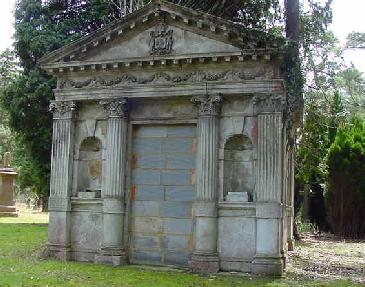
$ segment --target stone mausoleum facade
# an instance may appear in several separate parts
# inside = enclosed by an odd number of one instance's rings
[[[57,87],[54,91],[55,99],[50,106],[54,118],[48,249],[50,253],[60,259],[121,265],[127,263],[165,265],[188,267],[197,272],[235,271],[274,274],[281,274],[284,268],[287,250],[292,238],[291,224],[293,212],[293,148],[288,130],[287,101],[282,70],[286,47],[265,45],[242,35],[251,33],[238,24],[164,1],[154,1],[148,5],[92,34],[45,56],[41,61],[42,67],[57,78]]]

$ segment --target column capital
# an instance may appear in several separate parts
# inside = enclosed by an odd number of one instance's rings
[[[128,116],[128,98],[120,98],[122,99],[118,99],[106,100],[100,101],[100,105],[102,105],[109,118],[127,118]]]
[[[265,113],[279,113],[283,112],[286,106],[286,102],[284,98],[282,96],[278,95],[261,95],[253,97],[253,102],[254,110],[256,114]]]
[[[208,95],[194,96],[191,100],[191,101],[194,105],[198,107],[199,112],[199,116],[217,116],[220,114],[223,98],[220,94],[214,94],[212,95]]]
[[[53,118],[56,119],[71,119],[77,109],[77,105],[76,102],[72,101],[51,101],[49,107],[49,111],[53,113]]]

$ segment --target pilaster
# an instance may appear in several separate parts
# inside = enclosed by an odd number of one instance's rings
[[[214,273],[219,271],[219,260],[217,252],[217,200],[218,196],[217,191],[218,165],[218,144],[219,116],[221,107],[222,97],[219,95],[207,95],[192,98],[192,102],[197,106],[199,111],[198,128],[197,175],[197,198],[194,204],[195,228],[195,247],[191,263],[191,268],[193,272]]]
[[[70,213],[71,209],[70,202],[70,197],[72,182],[73,151],[74,141],[74,119],[77,107],[75,102],[54,102],[50,103],[50,110],[53,114],[53,138],[51,168],[50,193],[49,204],[50,219],[49,223],[48,248],[50,254],[61,260],[70,260],[71,255],[70,234]]]
[[[108,116],[108,121],[107,144],[106,149],[107,153],[106,162],[106,171],[105,186],[102,187],[103,207],[103,240],[101,252],[96,256],[96,261],[100,263],[111,264],[115,266],[124,264],[126,258],[124,249],[123,238],[125,206],[125,185],[126,163],[127,159],[126,150],[128,122],[128,104],[127,99],[115,99],[117,100],[103,101],[99,103],[103,106]]]

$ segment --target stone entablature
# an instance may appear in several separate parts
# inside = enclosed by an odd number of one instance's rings
[[[55,90],[55,100],[50,106],[54,119],[50,207],[49,241],[48,247],[52,254],[61,259],[93,262],[120,265],[126,262],[186,266],[197,272],[235,271],[280,274],[284,266],[287,241],[292,235],[287,227],[292,218],[293,156],[287,147],[285,125],[286,98],[283,78],[280,67],[285,46],[262,48],[255,41],[245,42],[241,37],[244,30],[239,25],[163,1],[155,1],[142,9],[74,43],[50,54],[41,60],[44,69],[57,77],[58,84]]]

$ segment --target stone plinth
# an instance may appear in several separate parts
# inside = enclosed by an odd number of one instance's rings
[[[17,217],[18,215],[15,205],[14,196],[14,185],[17,174],[13,169],[9,168],[1,168],[0,171],[0,217]]]

